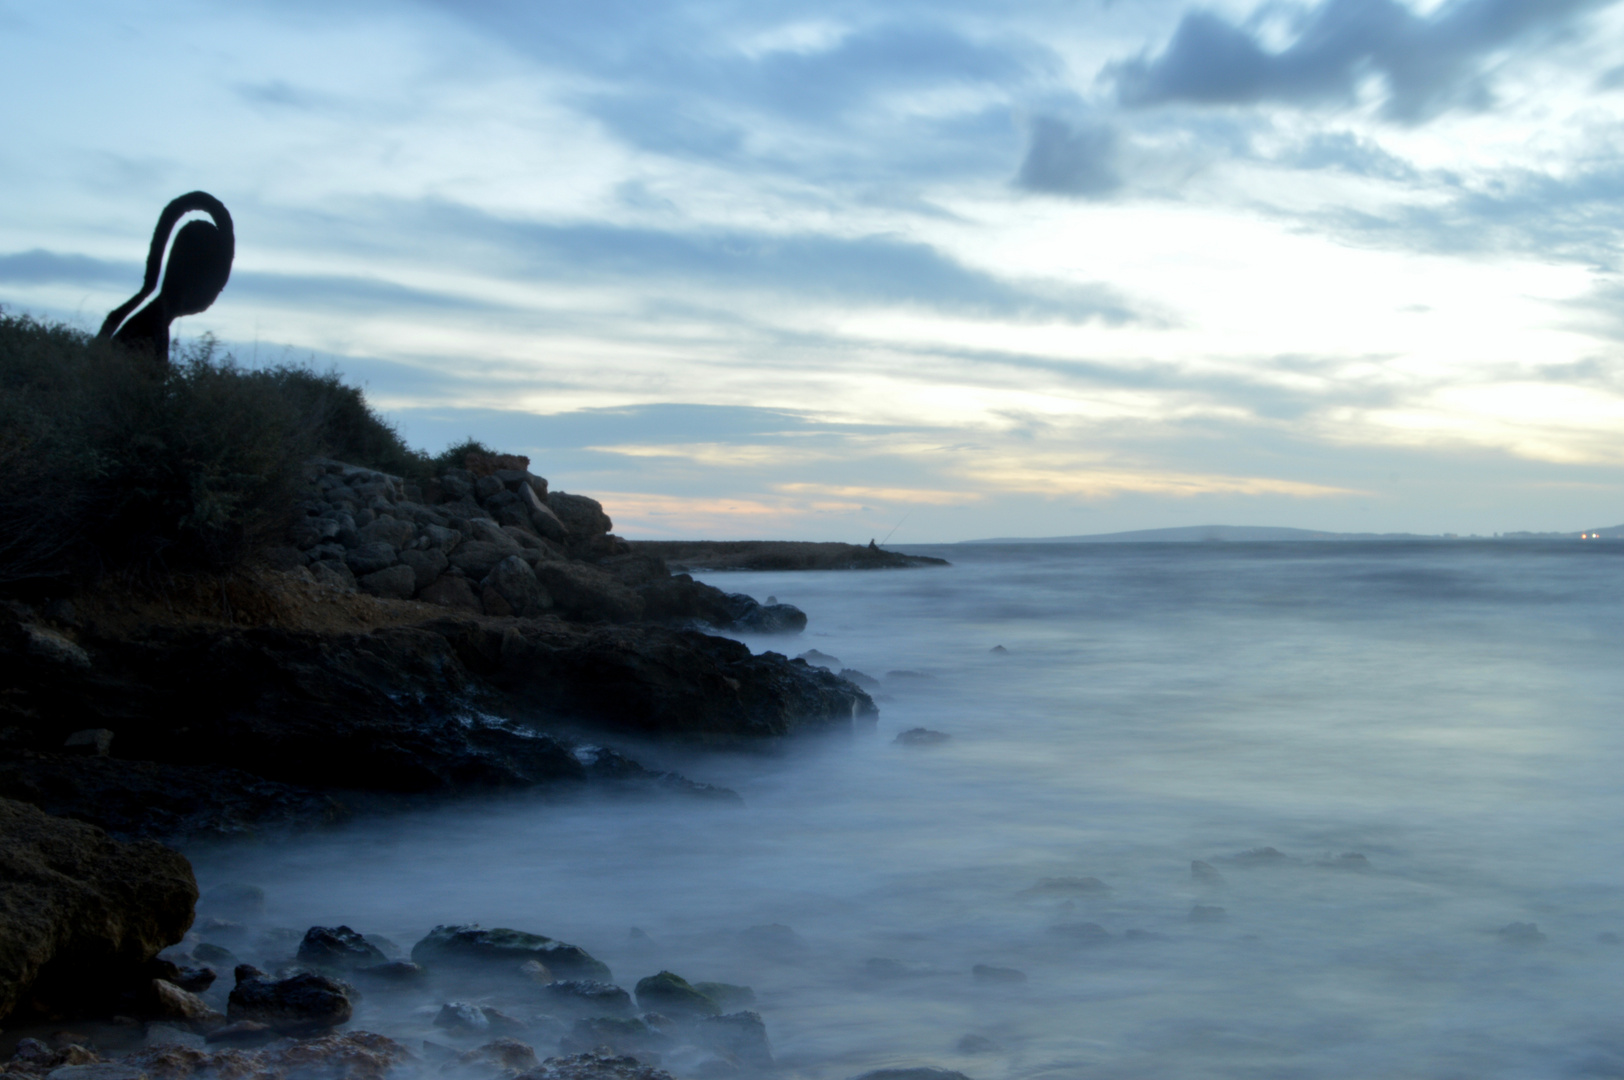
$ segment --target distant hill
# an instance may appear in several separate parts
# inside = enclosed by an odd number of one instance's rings
[[[1186,543],[1211,542],[1315,542],[1453,540],[1462,538],[1454,534],[1431,535],[1407,533],[1341,533],[1281,527],[1206,525],[1055,537],[1005,537],[961,542],[966,544],[1013,543]],[[1624,539],[1624,525],[1578,532],[1506,533],[1493,537],[1472,537],[1472,539]]]

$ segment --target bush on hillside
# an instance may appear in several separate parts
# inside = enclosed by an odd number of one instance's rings
[[[121,347],[69,328],[0,312],[0,584],[126,569],[224,568],[282,532],[292,514],[307,459],[324,453],[389,471],[419,471],[427,458],[407,450],[392,427],[372,413],[358,390],[343,385],[335,372],[323,375],[293,366],[244,371],[209,338],[177,352],[167,372],[134,361]]]

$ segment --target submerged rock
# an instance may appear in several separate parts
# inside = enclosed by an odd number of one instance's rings
[[[1098,878],[1090,877],[1055,877],[1041,879],[1038,883],[1023,891],[1020,895],[1027,896],[1101,896],[1109,893],[1111,888]]]
[[[560,1042],[560,1049],[567,1054],[577,1054],[600,1050],[606,1050],[613,1054],[632,1054],[657,1057],[659,1051],[670,1045],[669,1037],[656,1031],[639,1018],[589,1018],[578,1020]]]
[[[302,962],[323,966],[344,969],[377,966],[387,962],[384,953],[360,934],[347,926],[339,926],[334,928],[312,927],[307,931],[297,951],[297,958]]]
[[[932,730],[922,727],[919,727],[903,731],[897,735],[893,741],[897,745],[919,747],[939,746],[952,740],[949,734]]]
[[[629,1015],[635,1011],[631,995],[620,986],[593,980],[559,980],[547,984],[543,991],[544,997],[554,1007],[567,1013],[600,1016],[616,1016]]]
[[[719,1015],[722,1010],[718,1004],[679,976],[669,971],[662,971],[655,975],[641,979],[636,985],[637,1004],[646,1011],[662,1013],[676,1018]]]
[[[476,967],[497,964],[506,970],[515,971],[525,962],[533,960],[543,964],[549,971],[570,977],[608,982],[612,978],[609,968],[579,947],[538,935],[506,928],[485,929],[475,924],[437,926],[412,948],[412,960],[427,967]]]

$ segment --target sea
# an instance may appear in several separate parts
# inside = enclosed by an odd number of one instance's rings
[[[426,807],[287,842],[192,850],[201,887],[248,881],[267,892],[266,922],[292,941],[308,926],[344,924],[408,948],[435,924],[475,922],[536,932],[587,948],[625,988],[658,971],[751,986],[782,1077],[841,1080],[878,1068],[936,1066],[979,1080],[1058,1078],[1523,1078],[1624,1076],[1624,542],[1001,544],[902,548],[951,560],[947,567],[887,571],[705,574],[717,587],[798,605],[810,618],[801,636],[742,638],[756,652],[807,653],[871,678],[880,716],[846,731],[735,752],[615,743],[641,760],[738,791],[741,805],[674,797],[510,796]],[[454,1041],[432,1023],[442,1002],[427,993],[367,994],[355,1023],[406,1042]]]

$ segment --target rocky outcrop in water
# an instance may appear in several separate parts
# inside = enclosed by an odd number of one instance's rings
[[[191,923],[198,892],[189,863],[176,852],[150,841],[123,843],[86,824],[54,818],[26,804],[0,798],[0,1017],[11,1015],[47,1019],[114,1005],[149,988],[154,973],[150,965],[158,951],[180,940]]]

